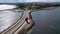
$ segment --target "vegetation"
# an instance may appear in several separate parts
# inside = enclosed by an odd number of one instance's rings
[[[24,9],[31,10],[35,10],[44,8],[49,7],[51,7],[60,6],[60,4],[53,5],[47,4],[46,5],[36,4],[32,5],[34,4],[23,4],[25,3],[21,4],[21,3],[15,6],[18,7],[15,9],[21,9],[26,10]]]
[[[41,9],[46,7],[48,6],[38,5],[37,6],[32,8],[37,9]]]
[[[60,6],[60,4],[56,4],[55,6]]]
[[[15,6],[18,8],[15,9],[23,9],[23,11],[26,7],[28,10],[32,10],[39,9],[47,7],[48,6],[40,5],[33,5],[29,4],[31,5],[23,4],[19,4]]]
[[[18,4],[17,6],[16,4],[16,9],[25,9],[27,6],[23,4]]]

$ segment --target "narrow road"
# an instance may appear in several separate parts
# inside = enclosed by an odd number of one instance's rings
[[[26,16],[26,12],[25,11],[21,19],[16,23],[12,26],[6,30],[2,32],[2,34],[6,34],[10,33],[10,34],[14,32],[18,27],[22,25],[22,24],[25,20]]]
[[[12,34],[20,27],[25,23],[25,18],[30,16],[28,16],[28,12],[27,11],[24,11],[24,13],[22,17],[18,22],[11,26],[0,34]]]

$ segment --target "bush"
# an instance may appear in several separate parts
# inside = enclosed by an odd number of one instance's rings
[[[17,7],[17,9],[23,9],[27,7],[25,4],[20,4],[16,5]]]

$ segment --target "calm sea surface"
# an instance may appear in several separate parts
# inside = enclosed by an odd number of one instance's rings
[[[12,25],[14,23],[21,17],[22,13],[23,12],[19,12],[7,11],[0,11],[0,32],[1,32],[5,29]]]
[[[31,34],[60,34],[60,7],[58,7],[53,10],[42,10],[34,12],[31,13],[33,19],[35,23],[35,24],[32,30]]]

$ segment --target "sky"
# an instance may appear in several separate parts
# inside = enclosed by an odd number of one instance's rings
[[[0,3],[16,3],[20,0],[0,0]]]
[[[0,3],[13,3],[24,2],[60,2],[60,0],[0,0]]]
[[[20,0],[20,2],[60,2],[60,0]]]

